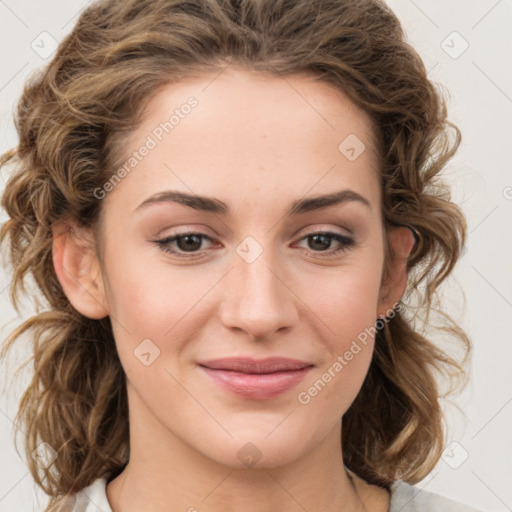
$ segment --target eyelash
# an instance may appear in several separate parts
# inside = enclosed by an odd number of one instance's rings
[[[332,257],[338,255],[339,253],[347,251],[356,245],[356,242],[352,238],[335,232],[323,231],[309,233],[300,239],[300,241],[316,235],[321,235],[329,237],[342,244],[339,248],[334,250],[318,251],[309,250],[309,251],[319,255],[327,254],[329,256],[320,256],[323,257]],[[170,244],[178,239],[193,235],[200,237],[203,239],[212,240],[209,236],[202,233],[194,232],[185,232],[159,240],[155,240],[154,243],[163,251],[181,258],[193,258],[203,254],[201,251],[192,252],[185,254],[170,249]]]

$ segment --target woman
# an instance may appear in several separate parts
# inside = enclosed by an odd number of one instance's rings
[[[47,510],[131,512],[140,510],[351,511],[474,510],[412,487],[432,470],[444,447],[438,376],[463,376],[463,366],[420,333],[434,301],[437,288],[453,269],[465,240],[465,219],[437,177],[460,143],[460,131],[447,120],[446,107],[415,51],[406,43],[397,17],[380,1],[196,0],[107,0],[88,6],[46,69],[26,86],[16,114],[20,145],[2,159],[16,165],[2,200],[9,219],[1,230],[14,266],[12,300],[23,290],[24,278],[32,274],[47,302],[47,308],[20,326],[6,342],[4,352],[26,331],[34,340],[35,375],[20,404],[19,419],[26,425],[28,460],[34,479],[51,497]],[[447,327],[468,355],[470,341],[447,317]]]

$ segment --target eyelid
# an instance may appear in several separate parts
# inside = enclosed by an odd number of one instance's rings
[[[163,229],[160,229],[157,234],[152,237],[155,239],[163,239],[190,234],[204,235],[210,238],[213,238],[217,235],[213,234],[211,235],[207,233],[210,232],[214,233],[216,232],[206,227],[202,224],[197,225],[193,224],[185,224],[178,227],[174,226],[168,226]],[[165,233],[170,232],[170,235]]]
[[[307,230],[303,232],[299,230],[298,233],[302,233],[301,238],[307,236],[311,234],[322,233],[338,234],[341,236],[350,237],[354,237],[354,232],[348,227],[341,226],[337,226],[337,229],[331,226],[324,224],[325,227],[321,227],[321,224],[314,224],[314,228],[308,229],[311,227],[303,228]],[[342,229],[347,232],[345,233],[337,230]]]

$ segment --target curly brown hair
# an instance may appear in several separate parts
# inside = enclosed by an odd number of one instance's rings
[[[425,477],[439,460],[445,440],[439,377],[456,377],[462,377],[471,346],[466,334],[446,314],[439,329],[450,332],[463,354],[459,357],[448,355],[422,329],[437,307],[438,287],[451,272],[465,243],[466,220],[437,176],[460,145],[461,131],[447,119],[446,104],[438,85],[429,80],[422,59],[411,47],[395,14],[380,0],[105,0],[94,3],[82,12],[72,32],[62,41],[52,61],[26,83],[15,117],[20,145],[2,156],[1,166],[10,160],[14,167],[1,202],[9,217],[1,229],[1,242],[8,242],[8,256],[13,267],[11,298],[17,309],[20,295],[27,292],[24,279],[31,276],[45,299],[45,308],[16,328],[3,345],[3,357],[17,339],[28,332],[33,343],[33,377],[22,398],[17,418],[25,427],[28,454],[44,441],[58,452],[57,460],[45,470],[27,456],[33,479],[51,496],[50,506],[103,476],[115,477],[123,470],[130,452],[125,376],[117,354],[110,319],[88,319],[72,308],[56,276],[52,259],[52,227],[66,217],[87,228],[97,229],[102,203],[94,195],[124,159],[122,139],[139,124],[144,107],[161,86],[197,75],[218,72],[231,63],[278,77],[307,73],[338,88],[370,116],[378,136],[381,156],[382,212],[385,226],[408,225],[416,234],[416,244],[408,262],[409,277],[407,298],[391,320],[377,333],[373,358],[361,391],[343,418],[343,452],[346,466],[369,482],[388,487],[399,478],[413,484]]]

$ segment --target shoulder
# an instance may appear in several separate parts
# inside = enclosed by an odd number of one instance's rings
[[[481,512],[476,509],[469,506],[454,501],[434,493],[425,491],[410,485],[402,481],[396,481],[391,488],[391,499],[389,512],[436,512],[440,510],[444,512]]]
[[[106,490],[107,480],[104,478],[98,478],[92,482],[89,486],[74,495],[71,505],[62,512],[112,512],[112,510],[107,499]]]

